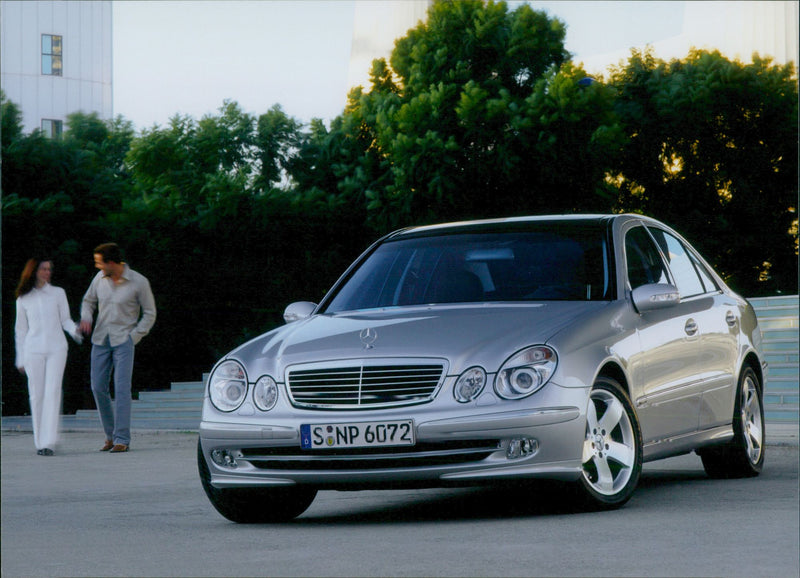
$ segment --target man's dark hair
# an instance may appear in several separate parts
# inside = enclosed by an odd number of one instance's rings
[[[103,262],[112,262],[120,264],[124,261],[124,258],[122,250],[116,243],[103,243],[94,249],[94,254],[100,254]]]

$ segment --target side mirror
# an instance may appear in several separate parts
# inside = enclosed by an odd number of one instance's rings
[[[680,296],[676,287],[671,284],[649,284],[638,287],[632,291],[632,296],[633,304],[639,313],[671,307],[680,303]]]
[[[312,302],[303,301],[290,304],[285,310],[283,315],[285,323],[289,323],[308,318],[316,308],[317,304]]]

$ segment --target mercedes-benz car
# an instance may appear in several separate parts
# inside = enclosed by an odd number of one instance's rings
[[[286,307],[286,324],[235,348],[215,365],[207,380],[198,447],[199,476],[210,502],[224,517],[237,522],[284,521],[300,515],[310,506],[318,491],[530,482],[541,479],[556,480],[575,491],[565,493],[584,509],[609,509],[624,505],[636,488],[643,462],[695,451],[710,477],[758,476],[764,462],[763,391],[767,366],[762,359],[760,330],[752,306],[732,291],[680,234],[654,219],[636,215],[574,215],[498,219],[408,228],[391,233],[371,245],[344,273],[319,304],[301,301]]]

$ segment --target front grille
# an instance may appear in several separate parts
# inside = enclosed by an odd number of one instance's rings
[[[444,374],[444,365],[440,363],[433,364],[351,365],[339,367],[314,367],[290,369],[286,377],[293,403],[298,406],[328,409],[358,409],[395,406],[426,402],[433,398],[440,384]]]
[[[400,468],[431,467],[474,463],[485,459],[498,450],[500,440],[464,440],[441,443],[420,443],[413,447],[404,448],[359,448],[328,450],[305,450],[299,453],[297,448],[248,448],[242,450],[243,458],[259,469],[305,471],[314,470],[318,471],[365,470]]]

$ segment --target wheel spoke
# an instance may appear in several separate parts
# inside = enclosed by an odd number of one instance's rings
[[[763,433],[760,424],[755,424],[748,428],[748,436],[751,441],[753,446],[757,448],[761,448],[762,444],[762,437]]]
[[[611,442],[607,451],[607,455],[609,459],[612,459],[626,468],[632,467],[635,457],[633,449],[621,443],[615,442]]]
[[[746,449],[748,457],[752,463],[756,463],[760,458],[763,440],[763,432],[760,402],[757,389],[752,380],[748,378],[743,385],[741,402],[742,424],[743,432],[745,437]]]
[[[743,407],[743,411],[748,415],[753,415],[754,411],[754,404],[757,404],[758,400],[757,395],[752,385],[748,382],[743,392],[743,401],[742,405]]]
[[[591,440],[588,439],[584,441],[583,445],[582,460],[582,464],[586,464],[591,461],[594,456],[593,445]]]
[[[620,420],[624,414],[624,408],[618,400],[614,399],[608,405],[604,414],[598,423],[599,427],[607,432],[613,431],[620,421]]]
[[[597,470],[598,478],[595,484],[601,491],[612,493],[614,480],[613,475],[606,459],[597,457],[593,460]]]
[[[760,420],[754,420],[746,424],[746,439],[748,447],[748,451],[751,461],[755,462],[758,460],[762,446],[762,440],[763,434]]]
[[[587,424],[588,432],[592,432],[593,430],[598,428],[598,423],[597,412],[596,407],[592,399],[590,399],[587,410]]]

